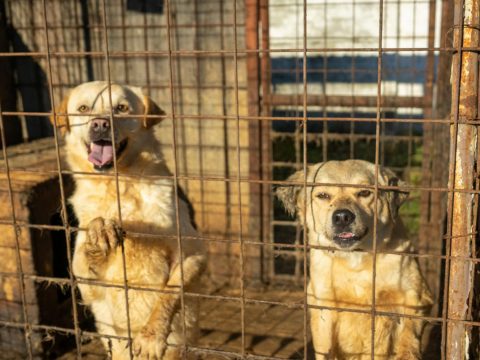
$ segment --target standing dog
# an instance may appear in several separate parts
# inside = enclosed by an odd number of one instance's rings
[[[183,342],[183,320],[179,311],[181,282],[188,287],[195,283],[204,268],[205,262],[204,250],[199,241],[182,238],[182,253],[179,249],[177,239],[177,220],[182,235],[193,236],[197,234],[190,220],[187,204],[179,199],[178,220],[172,179],[157,177],[171,175],[162,159],[152,129],[161,119],[146,115],[164,115],[163,111],[149,98],[143,95],[139,88],[112,84],[110,90],[106,82],[97,81],[82,84],[73,89],[57,110],[56,124],[65,135],[66,158],[74,176],[76,188],[70,200],[81,227],[88,230],[78,232],[73,260],[73,273],[80,280],[91,280],[79,284],[84,303],[89,305],[95,317],[96,327],[100,334],[126,337],[130,326],[133,343],[132,351],[135,358],[156,359],[178,359]],[[197,328],[197,310],[193,300],[186,299],[185,317],[187,341],[193,341]],[[111,340],[113,360],[131,357],[125,340]],[[164,292],[128,290],[129,325],[127,315],[124,285],[124,266],[121,243],[124,247],[125,267],[128,286],[153,288]],[[115,156],[118,173],[118,200],[116,179],[113,172]],[[111,111],[115,116],[113,125],[110,120]],[[110,341],[103,339],[108,351]],[[120,225],[119,206],[121,213],[122,229]],[[113,127],[115,142],[111,137]]]
[[[373,283],[373,263],[375,196],[372,187],[375,183],[375,165],[365,161],[348,160],[320,163],[308,168],[306,179],[307,183],[322,183],[307,187],[305,200],[305,190],[301,185],[278,187],[277,195],[291,215],[297,211],[308,232],[309,245],[330,249],[311,248],[310,253],[310,280],[307,293],[310,310],[311,327],[316,359],[370,359],[372,346],[371,315]],[[377,202],[376,244],[375,311],[393,313],[401,316],[382,314],[375,315],[374,354],[376,359],[420,359],[420,340],[423,324],[421,320],[400,315],[425,315],[432,304],[431,296],[415,258],[406,255],[386,254],[381,251],[409,253],[413,250],[397,211],[409,194],[396,190],[379,190]],[[384,186],[398,186],[399,180],[390,170],[379,167],[378,172],[378,184]],[[287,180],[301,182],[305,180],[304,171],[298,171]],[[350,311],[335,311],[332,307],[354,310]]]

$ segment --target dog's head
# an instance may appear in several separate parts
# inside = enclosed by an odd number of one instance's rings
[[[315,233],[320,244],[324,246],[332,246],[345,249],[366,249],[371,248],[373,241],[373,235],[375,203],[375,195],[372,187],[375,183],[375,164],[360,160],[347,160],[345,161],[331,161],[310,166],[307,172],[307,183],[321,183],[326,185],[307,186],[306,192],[302,185],[281,186],[277,188],[276,195],[283,203],[287,211],[293,214],[298,211],[301,219],[305,219],[309,232]],[[398,216],[398,210],[401,204],[406,200],[408,193],[400,190],[380,190],[377,199],[377,241],[389,242],[392,228]],[[391,170],[379,166],[378,175],[378,184],[384,186],[398,186],[403,184]],[[287,178],[290,181],[301,182],[305,181],[304,172],[300,171]]]
[[[119,166],[130,156],[134,155],[142,147],[145,136],[151,127],[161,121],[161,117],[148,117],[148,115],[161,115],[165,114],[151,99],[143,94],[140,88],[115,84],[111,84],[110,90],[107,82],[101,81],[95,81],[82,84],[73,89],[56,109],[56,119],[52,116],[50,120],[65,135],[70,165],[76,170],[88,170],[93,168],[97,171],[108,171],[113,167],[114,153]],[[113,116],[114,122],[111,121],[111,112]]]

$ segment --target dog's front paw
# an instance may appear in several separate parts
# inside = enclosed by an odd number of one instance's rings
[[[122,233],[115,221],[99,217],[92,220],[87,227],[87,236],[86,249],[87,255],[94,258],[105,257],[118,245],[122,237]]]
[[[133,344],[133,355],[138,359],[161,360],[167,347],[166,339],[162,336],[158,336],[158,334],[153,330],[146,327],[134,338]]]

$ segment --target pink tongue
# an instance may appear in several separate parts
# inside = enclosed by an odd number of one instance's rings
[[[100,141],[95,143],[91,143],[90,148],[90,153],[87,159],[95,165],[102,166],[111,163],[113,160],[113,148],[112,143],[104,141]]]
[[[338,235],[338,236],[342,238],[348,239],[353,237],[356,235],[350,232],[343,232]]]

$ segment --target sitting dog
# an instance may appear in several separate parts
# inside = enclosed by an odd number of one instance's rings
[[[96,81],[82,84],[73,89],[57,110],[56,124],[65,136],[66,159],[74,172],[75,190],[70,200],[82,230],[77,235],[73,260],[73,273],[80,281],[79,286],[84,304],[89,305],[94,315],[97,329],[100,334],[127,337],[129,327],[134,341],[130,350],[125,339],[102,339],[107,350],[111,347],[112,359],[130,358],[130,351],[136,358],[155,359],[176,359],[180,357],[182,344],[194,341],[197,331],[197,308],[194,300],[185,297],[186,340],[183,335],[183,312],[179,311],[181,299],[180,292],[181,283],[190,290],[204,269],[206,259],[203,247],[199,240],[182,238],[180,251],[177,238],[177,220],[182,235],[193,236],[197,234],[190,220],[187,204],[179,198],[178,219],[172,179],[157,176],[171,176],[163,160],[151,127],[158,123],[164,113],[151,99],[143,95],[140,88],[111,84],[110,91],[107,82]],[[161,291],[128,290],[129,325],[127,315],[123,257],[129,287],[151,288]],[[118,200],[116,179],[114,175],[114,157],[118,174]],[[110,116],[112,111],[114,115],[112,124]],[[155,119],[146,115],[158,115]],[[108,287],[101,284],[117,285]]]
[[[302,223],[306,224],[310,248],[310,280],[307,293],[310,310],[310,320],[316,359],[370,359],[372,347],[372,320],[371,316],[373,283],[375,196],[373,186],[375,182],[375,164],[360,160],[322,162],[307,168],[306,182],[320,185],[307,186],[307,190],[301,185],[278,187],[276,194],[290,214],[298,213]],[[426,315],[432,303],[431,295],[422,275],[416,258],[406,255],[397,255],[390,252],[408,253],[414,251],[397,211],[409,194],[398,190],[379,190],[377,202],[376,245],[375,310],[379,312],[394,313],[399,315],[375,314],[374,351],[375,359],[420,359],[420,341],[423,324],[421,320],[401,315]],[[378,167],[378,185],[383,186],[397,186],[401,183],[392,171]],[[302,182],[306,179],[302,170],[288,177],[289,181]],[[332,308],[348,309],[345,311],[338,311]]]

